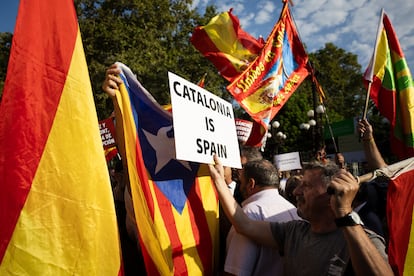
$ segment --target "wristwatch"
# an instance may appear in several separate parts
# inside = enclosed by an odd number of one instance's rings
[[[360,225],[364,225],[364,224],[359,216],[356,212],[353,211],[343,217],[337,218],[336,217],[335,221],[337,227],[342,227]]]

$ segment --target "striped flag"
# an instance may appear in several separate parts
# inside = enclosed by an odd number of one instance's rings
[[[297,88],[308,75],[307,63],[308,58],[297,32],[294,22],[293,22],[287,2],[285,2],[279,19],[268,38],[264,47],[255,61],[236,79],[231,84],[227,86],[228,90],[252,118],[266,129],[268,124],[287,101]]]
[[[414,175],[414,156],[378,169],[372,172],[359,176],[360,182],[374,181],[379,177],[381,182],[388,180],[386,200],[386,214],[387,220],[389,241],[388,246],[388,260],[395,275],[414,275],[414,187],[413,183]]]
[[[370,63],[364,75],[365,83],[368,87],[371,81],[370,96],[382,115],[390,121],[391,127],[391,144],[393,152],[401,159],[403,159],[414,156],[414,87],[411,74],[398,40],[397,36],[387,15],[382,11],[374,53]]]
[[[414,219],[413,215],[414,201],[414,187],[413,183],[414,175],[414,157],[400,162],[409,163],[402,168],[391,178],[388,186],[387,195],[387,221],[389,233],[389,243],[388,252],[389,262],[396,275],[414,275]]]
[[[218,199],[206,164],[182,161],[175,159],[175,150],[172,115],[157,103],[154,99],[138,81],[130,69],[121,63],[117,63],[122,72],[120,76],[124,82],[116,96],[121,119],[117,119],[117,123],[122,122],[126,157],[132,196],[141,247],[148,275],[214,275],[217,255],[218,227]]]
[[[199,51],[214,64],[223,78],[232,81],[242,73],[247,67],[259,54],[264,44],[261,39],[256,39],[242,29],[239,22],[238,18],[232,14],[232,9],[227,12],[223,12],[212,18],[207,25],[196,27],[191,38],[191,42],[195,47]]]
[[[0,275],[122,275],[121,254],[116,216],[108,171],[103,150],[89,76],[73,1],[69,0],[21,0],[19,7],[0,112],[3,115],[0,124]]]

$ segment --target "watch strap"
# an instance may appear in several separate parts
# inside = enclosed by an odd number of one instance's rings
[[[355,212],[353,211],[348,214],[342,217],[338,218],[335,219],[336,226],[339,227],[353,226],[360,225],[364,225],[358,214]]]

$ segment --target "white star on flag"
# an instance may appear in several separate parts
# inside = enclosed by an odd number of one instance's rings
[[[153,135],[152,133],[148,132],[143,129],[143,131],[149,142],[156,152],[157,163],[155,173],[156,174],[171,160],[175,160],[175,149],[174,138],[167,136],[167,133],[172,130],[172,126],[166,126],[168,127],[163,127],[158,130],[157,135]],[[191,167],[187,161],[176,160],[179,162],[187,169],[191,172]]]

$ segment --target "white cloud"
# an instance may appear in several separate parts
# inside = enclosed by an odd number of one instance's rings
[[[255,23],[260,25],[262,24],[271,23],[275,23],[277,19],[275,19],[274,12],[276,9],[276,7],[274,3],[270,1],[261,1],[257,3],[258,12],[255,19]]]
[[[245,30],[250,26],[255,16],[255,14],[253,13],[248,13],[248,14],[244,16],[241,18],[239,18],[240,22],[241,28]],[[235,14],[236,16],[238,15],[236,14]],[[251,35],[253,35],[252,32]]]
[[[191,6],[191,8],[203,7],[207,5],[209,1],[207,0],[193,0]]]
[[[263,24],[270,22],[273,18],[273,16],[269,11],[263,10],[262,10],[258,12],[256,17],[255,18],[255,23],[260,25]]]

